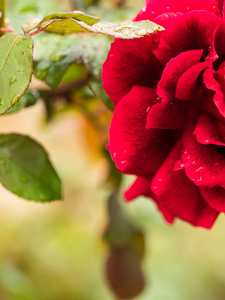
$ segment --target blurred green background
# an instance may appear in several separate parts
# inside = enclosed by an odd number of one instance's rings
[[[39,204],[20,199],[1,187],[0,192],[0,300],[110,300],[117,299],[109,287],[105,277],[105,262],[108,256],[109,247],[103,236],[108,223],[107,208],[107,199],[111,192],[111,187],[107,183],[109,172],[109,164],[102,150],[103,145],[106,141],[111,114],[100,100],[90,94],[82,83],[73,94],[74,103],[65,103],[65,97],[61,100],[61,95],[54,95],[54,106],[47,102],[51,93],[44,83],[34,79],[31,85],[33,89],[40,90],[45,101],[38,100],[36,105],[0,118],[1,132],[15,132],[29,134],[45,146],[63,182],[64,201],[47,204]],[[172,226],[165,224],[153,203],[145,199],[140,199],[128,204],[123,203],[122,192],[135,178],[126,175],[121,182],[119,202],[130,220],[144,231],[146,248],[143,265],[146,283],[145,289],[135,300],[225,300],[225,221],[222,214],[211,231],[195,228],[183,222],[178,221]],[[128,18],[132,19],[145,2],[111,0],[103,1],[91,1],[8,0],[7,16],[10,20],[10,26],[19,31],[21,27],[26,21],[35,17],[41,18],[50,13],[78,9],[97,15],[102,19],[118,22]],[[41,57],[39,50],[47,43],[45,33],[34,39],[37,51],[36,57]],[[86,76],[83,68],[76,65],[78,76]],[[107,39],[103,48],[108,50],[111,40]],[[68,70],[62,79],[66,81],[71,76]],[[56,44],[52,43],[52,52],[57,51],[57,37]],[[96,119],[102,121],[95,126]],[[50,42],[46,48],[51,47]],[[66,45],[63,39],[62,45]]]

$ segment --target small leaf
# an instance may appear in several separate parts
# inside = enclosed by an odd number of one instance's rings
[[[114,37],[115,38],[128,39],[139,38],[149,34],[164,30],[164,28],[157,24],[148,20],[141,21],[137,22],[127,21],[119,25],[114,24],[109,22],[100,22],[98,18],[90,16],[78,11],[70,13],[53,14],[46,17],[36,26],[37,31],[30,34],[32,35],[44,31],[56,33],[61,34],[67,34],[77,32],[86,32],[99,33]],[[25,32],[29,33],[36,28],[30,27],[25,24]]]
[[[61,187],[59,178],[52,166],[44,149],[36,142],[30,138],[31,137],[15,134],[10,134],[8,135],[0,135],[0,181],[2,185],[15,194],[23,198],[43,202],[59,199],[61,199]]]
[[[0,114],[3,114],[18,101],[28,87],[31,79],[32,71],[32,61],[33,43],[31,37],[28,35],[19,35],[14,33],[10,33],[3,36],[0,40],[0,80],[1,84],[0,93]]]

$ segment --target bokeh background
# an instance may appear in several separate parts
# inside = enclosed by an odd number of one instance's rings
[[[60,94],[54,94],[52,107],[47,100],[52,93],[44,83],[34,78],[30,89],[41,90],[43,99],[38,99],[35,105],[15,113],[0,117],[0,127],[2,133],[14,132],[28,134],[41,143],[47,150],[55,167],[63,182],[63,200],[46,204],[35,203],[18,198],[0,186],[0,300],[112,300],[118,298],[110,287],[105,275],[105,263],[108,257],[110,246],[108,240],[103,238],[109,219],[107,211],[107,202],[113,188],[109,183],[110,164],[103,150],[107,142],[107,132],[112,114],[98,97],[94,96],[86,90],[86,81],[77,87],[72,97],[73,102]],[[172,227],[165,223],[153,203],[143,198],[127,204],[122,201],[122,192],[133,180],[133,176],[124,176],[119,187],[119,203],[130,222],[143,232],[145,241],[145,254],[142,261],[142,267],[146,282],[144,291],[133,299],[140,300],[225,300],[225,220],[222,214],[211,231],[193,227],[183,222],[177,221]],[[7,16],[10,20],[10,26],[18,31],[26,21],[35,17],[41,18],[50,13],[74,10],[74,7],[93,14],[99,15],[101,19],[119,22],[128,18],[132,19],[145,2],[110,0],[99,1],[7,0]],[[39,55],[44,44],[52,52],[57,51],[57,43],[46,44],[44,32],[39,39],[35,37],[35,45]],[[63,80],[71,75],[86,76],[82,66],[78,68],[79,60],[75,68],[66,73]],[[104,43],[104,49],[110,46],[111,39]],[[45,90],[48,96],[43,96]]]

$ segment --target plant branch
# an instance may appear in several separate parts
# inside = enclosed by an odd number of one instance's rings
[[[6,4],[6,0],[0,0],[0,28],[3,29],[5,26],[5,20]],[[4,30],[2,30],[0,31],[0,35],[3,35],[4,34]]]

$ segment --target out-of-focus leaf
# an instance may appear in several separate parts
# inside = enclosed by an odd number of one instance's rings
[[[50,40],[48,35],[44,35],[40,37],[36,43],[34,54],[34,73],[37,78],[44,81],[56,91],[57,87],[66,71],[71,64],[77,61],[81,61],[82,46],[80,37],[75,35],[63,36],[53,35],[52,34]]]
[[[7,114],[14,113],[24,108],[34,105],[39,97],[39,92],[37,91],[26,91],[24,94],[16,104],[12,107],[11,107],[9,111],[7,111]]]
[[[118,299],[130,299],[135,297],[140,294],[144,290],[145,282],[139,258],[133,250],[133,249],[128,246],[124,246],[122,247],[114,247],[110,248],[109,256],[106,262],[106,267],[105,265],[107,279],[110,286],[113,291],[117,296]]]
[[[61,199],[61,185],[60,180],[49,160],[46,152],[39,144],[27,136],[12,134],[7,135],[0,135],[0,182],[9,190],[20,197],[32,200],[43,202],[54,200]]]
[[[51,32],[61,34],[67,34],[77,32],[86,32],[99,33],[114,37],[114,38],[129,39],[138,38],[164,30],[164,28],[157,24],[148,20],[140,21],[136,22],[128,21],[118,25],[108,22],[100,22],[98,18],[91,16],[85,14],[79,11],[74,11],[76,12],[69,13],[53,14],[46,17],[38,24],[34,27],[30,27],[25,24],[24,31],[26,33],[30,33],[32,30],[37,29],[37,31],[31,33],[32,35],[43,31]]]
[[[91,90],[95,96],[101,99],[108,108],[112,111],[114,110],[112,101],[106,93],[102,86],[102,80],[97,80],[91,79],[88,81],[88,85]]]
[[[1,84],[0,95],[0,114],[3,114],[18,101],[28,87],[31,79],[32,71],[32,59],[33,45],[31,37],[28,35],[19,35],[14,33],[10,33],[3,36],[0,40],[0,80]]]

